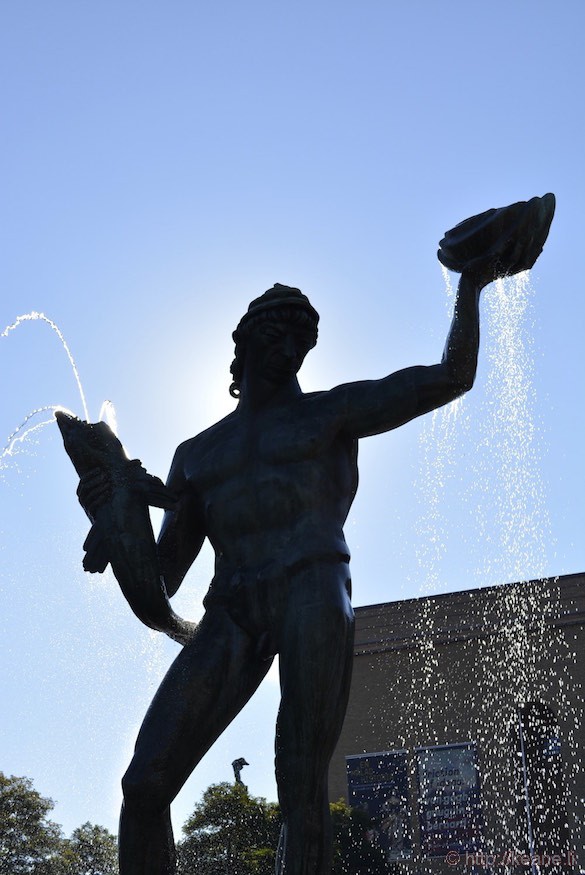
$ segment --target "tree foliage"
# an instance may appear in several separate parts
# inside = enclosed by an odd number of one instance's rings
[[[332,875],[386,875],[390,870],[381,849],[371,844],[368,837],[371,827],[371,823],[367,814],[361,810],[349,807],[341,798],[337,803],[330,803],[330,808],[334,838],[334,854]]]
[[[280,830],[280,819],[278,806],[259,797],[250,796],[245,786],[237,783],[231,784],[223,782],[209,787],[183,827],[185,837],[178,845],[178,875],[189,875],[193,872],[204,875],[273,875],[275,852]]]
[[[74,831],[70,839],[65,839],[59,826],[47,818],[54,805],[52,800],[41,796],[34,788],[30,780],[23,777],[6,776],[0,771],[0,875],[118,875],[116,838],[102,827],[86,823]]]
[[[250,796],[245,785],[222,783],[209,786],[183,827],[184,838],[177,845],[178,875],[269,875],[273,875],[281,822],[279,806],[260,797]],[[28,778],[7,777],[0,771],[0,875],[118,875],[117,848],[116,838],[105,828],[87,823],[77,828],[69,839],[63,838],[60,827],[47,818],[55,803],[36,792]],[[366,813],[349,807],[342,800],[330,805],[334,838],[334,855],[332,875],[387,875],[389,869],[379,848],[371,845],[368,839],[371,824]]]
[[[247,790],[243,785],[224,783],[210,786],[183,827],[185,837],[178,845],[178,875],[255,875],[273,875],[281,821],[279,805],[249,795]],[[334,857],[332,875],[386,875],[388,868],[380,849],[371,845],[368,839],[370,824],[367,814],[349,807],[344,800],[330,805],[334,839]]]
[[[118,871],[117,839],[105,828],[87,822],[75,830],[70,839],[63,842],[62,857],[63,875],[117,875]]]
[[[60,828],[46,817],[55,805],[52,800],[41,796],[33,787],[32,782],[25,777],[6,776],[0,771],[0,875],[46,875],[54,871],[61,847],[62,837]]]

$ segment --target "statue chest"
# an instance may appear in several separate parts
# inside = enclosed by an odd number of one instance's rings
[[[259,484],[267,479],[281,479],[286,469],[319,467],[339,451],[334,447],[335,437],[327,423],[317,416],[299,415],[299,410],[272,411],[268,414],[240,420],[234,417],[231,422],[222,423],[208,432],[187,461],[185,473],[188,480],[199,493],[203,495],[230,482],[254,481]]]

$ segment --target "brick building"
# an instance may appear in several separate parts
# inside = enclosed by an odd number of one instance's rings
[[[583,699],[585,688],[585,577],[584,573],[357,608],[354,671],[347,716],[330,771],[330,799],[343,797],[372,816],[371,837],[399,869],[431,872],[497,870],[526,871],[526,855],[532,853],[542,870],[585,871],[585,795]]]

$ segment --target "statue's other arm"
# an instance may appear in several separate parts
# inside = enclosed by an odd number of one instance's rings
[[[441,362],[432,366],[416,366],[399,371],[383,379],[346,384],[330,391],[328,399],[339,419],[339,428],[355,439],[391,430],[416,417],[448,403],[471,388],[475,378],[479,345],[479,292],[491,280],[463,272],[459,283],[452,322]]]

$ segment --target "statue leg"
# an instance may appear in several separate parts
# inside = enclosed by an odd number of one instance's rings
[[[120,875],[168,875],[174,871],[174,847],[170,817],[170,804],[199,761],[252,695],[269,669],[272,660],[260,660],[256,654],[256,644],[223,610],[214,608],[205,614],[192,641],[183,649],[171,666],[150,706],[138,736],[134,756],[123,780],[124,801],[120,821],[119,843],[120,853]]]
[[[328,766],[343,724],[351,677],[354,619],[349,597],[349,572],[345,563],[306,567],[291,580],[284,628],[279,652],[282,697],[277,726],[276,747],[276,773],[283,823],[277,858],[277,872],[289,875],[330,875],[332,845],[328,797]]]

